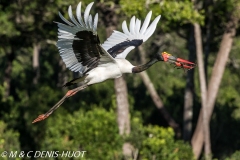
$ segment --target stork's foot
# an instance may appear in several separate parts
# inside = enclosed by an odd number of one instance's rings
[[[47,118],[50,114],[42,114],[38,116],[32,123],[35,123],[43,120]]]

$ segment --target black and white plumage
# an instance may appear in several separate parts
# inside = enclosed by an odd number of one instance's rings
[[[142,26],[140,20],[135,18],[135,16],[131,18],[129,30],[125,20],[122,24],[123,32],[114,31],[112,35],[101,45],[97,34],[97,30],[98,14],[93,17],[90,12],[93,2],[88,5],[84,13],[84,17],[82,19],[81,12],[81,1],[77,7],[76,11],[77,19],[73,16],[71,5],[69,7],[68,12],[71,22],[67,20],[59,13],[60,18],[67,24],[58,23],[58,37],[59,39],[57,43],[61,57],[68,68],[72,71],[76,72],[80,72],[81,76],[88,74],[84,81],[89,84],[98,83],[110,78],[116,78],[120,77],[124,73],[132,73],[133,66],[125,59],[127,55],[131,50],[140,45],[144,42],[152,35],[156,28],[157,23],[160,19],[160,16],[156,17],[154,21],[149,25],[151,17],[152,12],[150,11],[147,15],[145,20]],[[100,77],[95,73],[104,75]],[[105,73],[110,72],[107,74]]]
[[[158,61],[168,61],[176,64],[178,59],[165,52],[163,53],[157,53],[155,57],[147,63],[143,65],[135,66],[125,59],[129,52],[143,43],[152,35],[156,28],[157,24],[160,19],[160,15],[155,18],[152,23],[150,23],[152,12],[150,11],[147,15],[143,23],[143,25],[139,19],[136,19],[134,15],[131,19],[129,29],[125,20],[122,24],[122,28],[123,32],[117,31],[113,31],[112,35],[101,45],[97,32],[98,14],[93,17],[90,12],[93,2],[86,7],[83,18],[81,14],[81,1],[76,8],[76,19],[73,15],[71,6],[69,5],[68,14],[71,21],[69,21],[63,17],[61,13],[59,13],[60,18],[65,22],[65,24],[57,22],[58,28],[58,39],[57,46],[61,56],[67,68],[68,68],[72,71],[80,73],[81,77],[73,80],[64,85],[67,86],[77,83],[81,81],[84,83],[81,86],[72,90],[68,91],[66,95],[53,107],[46,113],[34,120],[33,123],[42,120],[46,118],[63,103],[65,99],[75,94],[89,85],[102,82],[108,79],[121,77],[123,73],[137,73],[145,70]],[[187,68],[181,65],[187,61],[182,62],[178,61],[180,67]]]

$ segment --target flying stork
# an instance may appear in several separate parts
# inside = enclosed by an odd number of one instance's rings
[[[114,30],[111,36],[102,44],[100,44],[99,38],[97,33],[98,13],[93,18],[90,12],[93,2],[87,5],[83,17],[81,15],[81,1],[76,8],[76,12],[77,20],[73,15],[71,5],[68,9],[68,14],[71,22],[64,18],[60,12],[59,13],[60,18],[67,24],[56,22],[58,26],[58,38],[57,45],[61,57],[66,65],[71,71],[80,73],[80,77],[67,82],[64,86],[69,86],[81,82],[83,84],[74,89],[68,91],[64,97],[47,112],[38,116],[32,123],[34,123],[45,119],[50,115],[68,98],[74,95],[81,90],[82,90],[93,84],[102,82],[108,79],[113,79],[121,77],[123,73],[138,73],[147,69],[155,63],[159,61],[169,62],[180,68],[192,69],[195,65],[194,63],[175,57],[165,52],[156,54],[150,61],[143,65],[133,66],[130,62],[125,59],[129,52],[143,43],[152,35],[156,28],[157,24],[160,19],[160,15],[155,18],[151,24],[150,23],[152,12],[150,11],[147,15],[142,25],[141,26],[141,21],[133,16],[130,21],[129,30],[125,21],[123,21],[122,26],[123,32],[116,31]]]

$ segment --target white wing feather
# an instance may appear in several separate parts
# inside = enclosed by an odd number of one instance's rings
[[[147,29],[144,34],[146,35],[146,39],[147,39],[152,35],[156,28],[157,24],[161,17],[162,16],[159,16],[155,18],[155,19],[152,23]]]
[[[91,2],[86,8],[84,14],[84,18],[86,26],[87,28],[91,27],[87,24],[89,24],[89,17],[88,19],[90,11],[92,6],[94,2]]]
[[[83,74],[87,69],[87,67],[82,65],[82,63],[78,61],[72,47],[74,39],[75,40],[82,40],[78,38],[76,38],[76,33],[80,31],[90,31],[95,35],[97,35],[97,33],[98,14],[95,15],[94,20],[93,21],[92,15],[89,14],[93,3],[88,4],[84,13],[84,21],[83,21],[81,13],[81,1],[76,8],[76,14],[77,18],[76,20],[72,12],[72,8],[70,5],[68,9],[68,14],[71,21],[71,22],[64,18],[62,14],[59,11],[59,14],[60,18],[67,24],[59,23],[57,21],[58,29],[58,39],[57,46],[59,50],[61,56],[67,68],[68,68],[72,71],[76,72],[80,72],[80,74]],[[106,52],[104,55],[106,60],[106,56],[108,57],[108,61],[115,62],[115,60]],[[101,57],[100,60],[101,62]]]
[[[145,19],[142,27],[140,31],[141,34],[145,32],[147,27],[149,26],[147,25],[149,25],[152,13],[152,11],[150,11],[147,15]]]
[[[95,31],[97,31],[97,26],[98,18],[98,14],[97,12],[94,18],[93,31],[97,32]]]
[[[157,24],[160,19],[161,15],[157,16],[151,24],[150,23],[152,12],[151,10],[147,15],[142,25],[140,20],[135,18],[135,16],[132,17],[130,21],[129,29],[128,29],[126,21],[123,21],[122,26],[122,28],[123,32],[115,31],[112,34],[102,45],[103,48],[107,51],[111,48],[115,46],[120,43],[133,40],[143,40],[144,43],[151,35],[152,35],[156,28]],[[122,59],[126,58],[127,54],[133,49],[136,48],[133,46],[131,46],[127,48],[121,53],[119,54],[114,58]]]
[[[69,16],[72,22],[76,25],[80,27],[82,27],[80,25],[76,20],[72,13],[72,8],[73,7],[69,6],[68,11]]]
[[[138,35],[140,32],[141,22],[138,18],[136,21],[135,33]]]
[[[130,35],[130,33],[127,27],[126,21],[123,21],[122,25],[122,29],[123,31],[126,35]]]
[[[59,11],[59,15],[62,20],[66,23],[71,26],[74,26],[74,24],[73,24],[64,18],[60,12]]]
[[[131,19],[130,24],[130,32],[131,34],[135,34],[135,30],[134,32],[135,26],[135,17],[134,15]]]
[[[81,2],[80,2],[77,7],[76,10],[76,12],[77,18],[83,28],[85,25],[82,19],[81,12]]]

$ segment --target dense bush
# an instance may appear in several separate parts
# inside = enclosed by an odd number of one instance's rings
[[[107,111],[101,108],[95,108],[87,112],[80,110],[75,112],[73,116],[69,114],[65,115],[64,117],[56,116],[49,118],[47,124],[44,139],[41,144],[40,150],[51,150],[64,151],[68,150],[73,151],[87,151],[84,158],[89,159],[107,160],[110,159],[118,160],[122,159],[122,146],[124,142],[131,142],[134,147],[134,151],[138,150],[138,159],[142,160],[155,158],[156,159],[172,160],[193,159],[192,151],[190,145],[178,140],[174,140],[174,131],[170,128],[165,128],[157,126],[142,126],[140,118],[133,117],[133,123],[131,135],[124,138],[118,134],[118,130],[115,113],[112,111]]]
[[[19,133],[10,129],[7,129],[7,125],[4,122],[0,121],[0,154],[2,154],[4,151],[8,153],[5,157],[2,155],[1,155],[1,159],[6,160],[12,159],[10,157],[9,159],[7,155],[10,154],[11,151],[18,151],[22,150],[20,148],[19,137]],[[16,158],[12,158],[15,160],[16,160]]]
[[[140,119],[138,118],[134,118],[132,124],[133,124],[132,128],[132,132],[131,134],[126,140],[130,142],[134,145],[135,149],[135,151],[138,150],[139,154],[139,159],[145,160],[152,159],[176,160],[181,160],[185,159],[190,160],[194,159],[193,156],[192,149],[190,145],[180,140],[175,140],[174,137],[174,132],[172,128],[165,128],[157,126],[147,125],[149,126],[143,126]],[[137,139],[136,137],[137,134]]]

